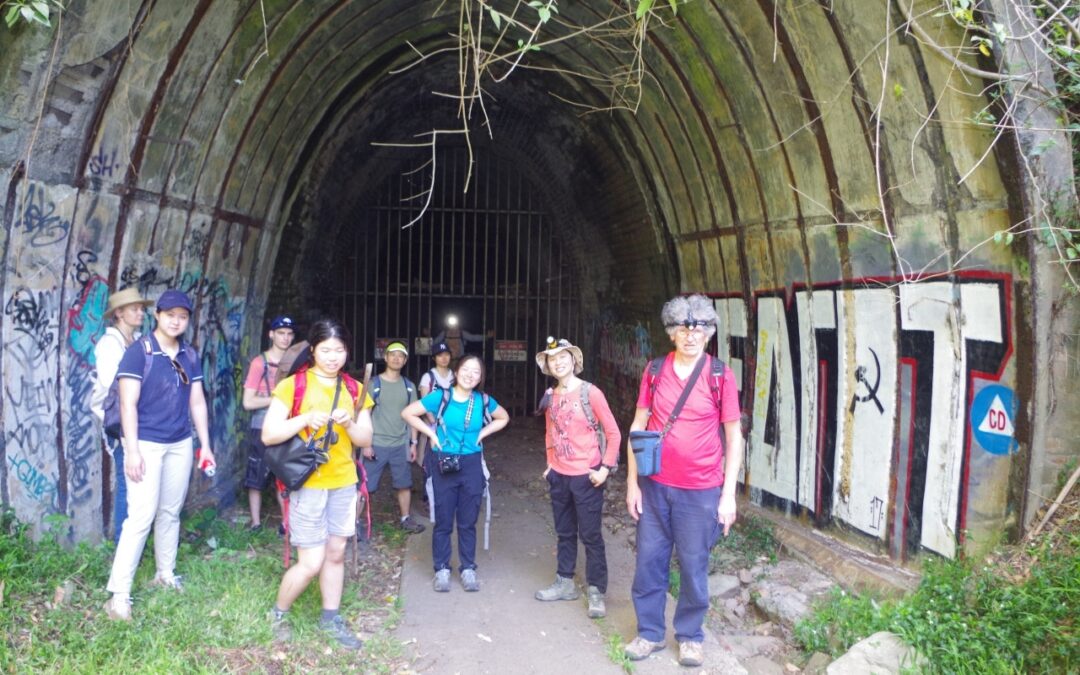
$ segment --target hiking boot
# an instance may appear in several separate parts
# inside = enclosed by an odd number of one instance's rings
[[[114,594],[104,605],[104,609],[109,619],[116,621],[131,621],[131,608],[130,599],[119,599]]]
[[[173,576],[167,579],[160,576],[155,576],[153,580],[150,582],[150,586],[153,587],[163,588],[180,592],[184,592],[184,587],[181,576]]]
[[[320,620],[319,625],[320,630],[326,635],[333,638],[342,646],[347,649],[353,650],[357,650],[361,648],[363,643],[345,624],[343,618],[339,615],[335,615],[332,620],[328,621]]]
[[[436,572],[434,579],[433,585],[435,592],[450,592],[450,578],[451,574],[449,569],[441,569]]]
[[[462,586],[466,592],[478,592],[480,589],[480,584],[475,569],[464,569],[460,574]]]
[[[285,612],[279,614],[276,610],[271,610],[269,616],[271,624],[271,629],[274,643],[286,643],[292,641],[292,631]]]
[[[684,641],[679,643],[679,654],[678,663],[683,666],[695,667],[703,665],[703,642]]]
[[[662,642],[652,642],[640,636],[636,636],[631,642],[624,646],[624,653],[627,658],[632,661],[638,661],[646,658],[654,652],[664,649],[666,643]]]
[[[594,619],[598,618],[602,618],[606,616],[605,596],[596,586],[590,585],[587,589],[588,609],[587,616]]]
[[[415,521],[410,514],[400,521],[399,526],[401,529],[411,534],[415,534],[423,532],[425,530],[425,526]]]
[[[544,601],[575,600],[580,597],[580,593],[575,584],[572,578],[564,577],[557,575],[555,581],[548,587],[537,591],[533,596],[538,600]]]

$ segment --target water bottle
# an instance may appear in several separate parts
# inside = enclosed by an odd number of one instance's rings
[[[200,448],[197,455],[198,461],[198,467],[207,477],[211,478],[215,476],[216,470],[216,462],[210,457],[204,457],[202,448]]]

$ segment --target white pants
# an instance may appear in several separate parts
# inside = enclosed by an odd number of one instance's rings
[[[193,443],[191,437],[178,442],[167,444],[139,441],[139,447],[145,466],[144,478],[139,482],[127,481],[127,498],[128,512],[116,550],[107,589],[111,593],[129,593],[151,526],[154,528],[155,540],[154,544],[157,575],[168,580],[174,573],[180,529],[179,515],[185,501],[193,463]]]

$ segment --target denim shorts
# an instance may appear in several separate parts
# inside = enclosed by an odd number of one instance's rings
[[[289,532],[291,544],[300,548],[315,548],[326,545],[329,534],[349,538],[355,534],[357,489],[355,484],[343,487],[329,490],[325,489],[303,487],[289,493]]]

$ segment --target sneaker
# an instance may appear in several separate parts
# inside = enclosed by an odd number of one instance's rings
[[[666,643],[662,642],[652,642],[640,636],[636,636],[631,642],[624,646],[624,653],[626,657],[632,661],[638,661],[644,659],[654,652],[664,649]]]
[[[433,584],[435,592],[450,592],[450,569],[439,569],[435,575]]]
[[[271,610],[269,615],[274,643],[284,643],[291,642],[292,638],[292,631],[285,612],[279,613],[275,610]]]
[[[401,520],[399,524],[400,528],[411,534],[421,533],[425,530],[425,526],[415,521],[410,514]]]
[[[580,593],[572,578],[564,577],[557,575],[555,581],[548,587],[537,591],[534,596],[537,600],[544,601],[575,600],[580,597]]]
[[[130,599],[119,599],[114,594],[105,604],[103,607],[109,619],[116,621],[131,621],[131,608]]]
[[[605,596],[596,586],[590,585],[587,590],[588,607],[587,616],[594,619],[598,618],[602,618],[606,616]]]
[[[461,571],[461,582],[463,587],[466,592],[478,592],[480,589],[480,584],[475,569],[466,569]]]
[[[321,631],[329,637],[334,638],[342,646],[347,649],[353,650],[357,650],[361,648],[363,643],[346,625],[343,618],[339,615],[335,615],[333,619],[329,621],[320,620],[319,627]]]
[[[679,654],[678,663],[683,666],[695,667],[703,665],[703,642],[684,641],[679,643]]]
[[[161,576],[155,576],[153,580],[150,582],[150,586],[155,587],[163,588],[180,592],[184,592],[184,587],[181,576],[173,576],[167,579]]]

